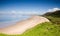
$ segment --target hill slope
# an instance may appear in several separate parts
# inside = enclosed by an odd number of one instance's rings
[[[50,12],[49,12],[43,15],[43,16],[47,18],[52,22],[56,24],[60,24],[60,10],[56,10],[58,11]]]
[[[60,17],[60,10],[57,10],[57,11],[45,13],[44,15],[47,16],[59,17]]]

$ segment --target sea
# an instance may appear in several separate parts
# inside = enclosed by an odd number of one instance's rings
[[[8,26],[13,25],[17,22],[20,21],[27,19],[31,17],[30,15],[0,15],[0,28],[3,28]]]

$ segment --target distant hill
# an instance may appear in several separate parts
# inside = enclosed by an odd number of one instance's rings
[[[57,11],[45,13],[44,15],[47,16],[59,17],[60,17],[60,10],[57,10]]]
[[[52,22],[58,24],[60,24],[60,10],[57,10],[57,11],[45,13],[43,16],[47,18]]]

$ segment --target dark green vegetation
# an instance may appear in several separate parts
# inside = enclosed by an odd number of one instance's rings
[[[49,19],[52,23],[56,24],[60,24],[60,10],[53,12],[49,12],[43,15],[45,17]]]
[[[44,16],[51,16],[56,17],[60,17],[60,10],[58,10],[54,12],[49,12],[44,14]]]
[[[32,28],[27,30],[27,31],[20,35],[21,34],[17,35],[12,35],[0,34],[0,36],[60,36],[60,11],[54,11],[56,12],[52,12],[47,14],[47,13],[43,15],[43,16],[47,18],[52,22],[47,22],[39,24],[36,26]]]

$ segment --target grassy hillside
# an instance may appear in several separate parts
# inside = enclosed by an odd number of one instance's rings
[[[56,24],[60,24],[60,10],[53,12],[49,12],[43,15],[45,17],[49,19],[52,23]]]
[[[44,16],[47,16],[58,17],[60,18],[60,10],[57,10],[57,11],[45,13]]]
[[[47,23],[43,23],[38,25],[33,28],[29,29],[24,33],[20,35],[10,35],[0,34],[0,36],[60,36],[60,27],[59,26],[55,24],[49,23],[45,22]]]

